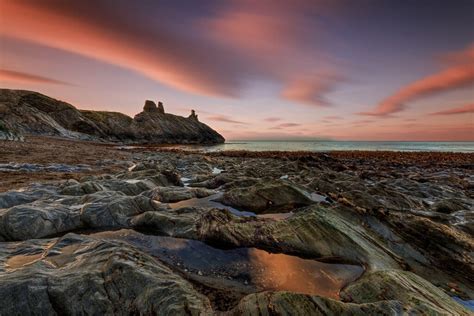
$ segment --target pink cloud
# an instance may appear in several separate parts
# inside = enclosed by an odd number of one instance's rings
[[[470,104],[467,104],[459,107],[453,108],[446,110],[429,113],[432,115],[453,115],[457,114],[474,113],[474,103]]]
[[[142,18],[144,23],[149,23],[149,28],[143,28],[140,23],[130,23],[130,12],[119,6],[114,11],[100,5],[94,6],[84,2],[67,2],[54,0],[44,1],[2,1],[2,26],[0,30],[1,35],[33,42],[82,55],[135,71],[152,79],[178,89],[203,95],[224,96],[237,96],[247,75],[256,76],[259,72],[258,66],[232,52],[231,50],[202,39],[196,39],[187,33],[170,28],[165,19],[155,19],[155,15],[133,16],[137,18]]]
[[[359,113],[364,115],[379,116],[386,116],[404,110],[407,102],[413,101],[433,94],[447,91],[456,88],[468,85],[474,83],[474,46],[472,46],[464,51],[451,54],[449,60],[451,64],[447,69],[421,79],[402,88],[398,92],[382,101],[373,111]]]
[[[283,91],[282,96],[288,100],[295,101],[313,106],[326,106],[330,104],[325,97],[325,95],[333,90],[336,84],[340,82],[341,78],[335,75],[332,75],[324,75],[306,76],[290,81]]]
[[[212,121],[216,121],[228,123],[241,124],[248,124],[248,123],[240,121],[235,120],[227,116],[223,115],[216,115],[214,116],[210,116],[206,118]]]
[[[267,117],[269,118],[265,118],[264,121],[269,122],[276,122],[281,120],[281,118],[275,117]]]
[[[336,73],[337,63],[329,54],[322,49],[325,35],[325,28],[314,20],[309,18],[308,12],[328,13],[335,5],[328,2],[297,0],[289,2],[281,1],[242,1],[232,1],[218,16],[202,20],[202,24],[217,41],[226,45],[257,61],[260,66],[282,84],[281,96],[286,99],[300,103],[315,106],[323,106],[329,104],[325,97],[341,79]],[[316,47],[313,42],[316,38],[320,45]]]
[[[270,129],[279,129],[290,128],[297,127],[301,126],[301,124],[295,123],[282,123],[280,124],[279,124],[273,127],[269,128]]]
[[[323,1],[313,1],[301,0],[285,1],[263,0],[256,1],[250,0],[231,0],[225,3],[215,16],[206,18],[198,24],[209,30],[209,34],[220,42],[230,46],[234,49],[259,59],[279,63],[282,56],[292,55],[294,59],[298,59],[315,53],[314,49],[301,50],[302,47],[309,48],[307,38],[323,38],[324,28],[314,28],[314,21],[309,13],[326,14],[336,6],[332,3]]]
[[[314,104],[323,102],[322,94],[328,91],[326,78],[317,83],[314,77],[309,84],[293,77],[308,69],[318,69],[319,74],[323,72],[322,65],[330,64],[327,59],[321,59],[323,54],[309,44],[319,31],[313,27],[316,22],[307,16],[308,11],[321,13],[327,5],[312,1],[296,0],[298,4],[281,1],[236,1],[220,3],[214,7],[213,14],[190,16],[169,16],[163,11],[158,19],[152,10],[161,11],[165,6],[151,5],[148,11],[132,10],[133,5],[118,5],[112,10],[105,6],[79,1],[46,0],[40,1],[29,0],[21,1],[4,0],[2,4],[2,22],[1,35],[32,42],[81,55],[125,68],[172,87],[185,91],[203,95],[237,97],[248,81],[255,79],[281,83],[285,88],[284,95],[295,101]],[[179,24],[174,22],[178,17],[183,19]]]
[[[71,85],[69,83],[62,81],[33,74],[4,69],[0,69],[0,80],[21,83],[31,83],[48,84]]]

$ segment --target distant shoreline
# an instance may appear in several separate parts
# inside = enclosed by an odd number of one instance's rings
[[[228,141],[223,144],[219,144],[207,146],[199,145],[188,145],[184,144],[171,146],[178,147],[184,150],[193,150],[206,152],[223,151],[254,151],[258,152],[267,151],[298,152],[298,151],[309,152],[323,152],[346,151],[373,151],[414,152],[463,152],[465,153],[474,152],[474,142],[422,142],[368,141]]]
[[[338,162],[345,165],[371,165],[377,168],[387,165],[403,168],[412,166],[421,167],[459,168],[465,170],[473,170],[474,153],[438,152],[356,151],[345,151],[315,152],[307,151],[252,151],[238,150],[212,151],[192,150],[193,146],[187,146],[188,150],[183,150],[183,145],[146,145],[128,146],[107,142],[96,142],[66,139],[56,137],[30,136],[25,138],[25,142],[0,141],[0,164],[21,163],[45,165],[55,164],[76,165],[84,164],[90,166],[90,170],[76,173],[43,171],[37,172],[0,172],[0,176],[3,180],[0,186],[0,191],[15,189],[34,182],[53,181],[67,179],[113,172],[124,168],[124,163],[133,159],[133,154],[145,154],[159,151],[166,152],[173,152],[185,155],[198,155],[214,157],[239,157],[245,159],[276,159],[302,161],[310,160],[326,161],[330,163]]]

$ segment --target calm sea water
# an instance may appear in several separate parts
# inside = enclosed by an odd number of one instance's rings
[[[361,150],[376,151],[431,151],[454,152],[474,152],[474,142],[398,142],[376,141],[229,141],[224,144],[207,147],[197,147],[197,149],[201,149],[205,151],[219,151],[236,150],[259,151],[311,151],[316,152],[339,151]],[[191,148],[196,149],[196,147]]]

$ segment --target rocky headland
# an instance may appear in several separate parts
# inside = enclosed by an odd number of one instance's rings
[[[468,306],[474,298],[473,154],[336,152],[332,153],[235,152],[205,153],[155,147],[123,147],[107,144],[27,137],[24,143],[0,141],[0,180],[25,175],[20,186],[12,182],[1,186],[0,201],[0,315],[74,315],[78,314],[139,315],[209,314],[247,315],[473,315]],[[61,156],[44,153],[43,146],[65,151]],[[151,103],[142,116],[161,109]],[[82,157],[68,151],[77,146],[85,153]]]
[[[220,134],[205,124],[201,123],[193,110],[188,118],[166,113],[162,104],[147,100],[142,112],[132,118],[124,114],[115,112],[78,110],[72,105],[32,91],[0,89],[0,140],[22,140],[25,135],[48,136],[54,136],[71,139],[128,143],[167,144],[210,144],[223,143],[224,139]]]

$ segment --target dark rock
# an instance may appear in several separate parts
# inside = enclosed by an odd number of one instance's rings
[[[199,188],[175,187],[157,187],[149,191],[142,193],[143,195],[158,201],[165,203],[172,203],[190,199],[195,198],[203,198],[211,195],[217,193],[215,191]]]
[[[302,189],[288,182],[278,180],[271,182],[262,182],[252,186],[243,188],[235,188],[226,192],[220,202],[238,209],[259,213],[271,213],[287,211],[300,207],[310,205],[316,203],[310,197],[310,195]]]
[[[432,209],[436,212],[448,214],[462,210],[466,210],[470,207],[469,203],[467,203],[459,199],[453,198],[449,199],[444,199],[440,201],[436,202],[432,205]]]
[[[193,119],[197,121],[198,120],[198,116],[196,115],[195,110],[191,110],[191,114],[187,117],[190,119]]]
[[[94,315],[195,315],[208,314],[212,311],[209,299],[195,290],[192,284],[152,257],[124,243],[91,238],[70,233],[60,239],[44,240],[40,242],[26,242],[14,245],[0,245],[0,251],[3,255],[0,261],[0,315],[77,315],[81,314]]]
[[[146,100],[143,108],[143,112],[157,112],[158,110],[157,106],[154,102],[150,100]]]
[[[443,315],[469,315],[468,311],[462,306],[452,299],[440,289],[413,273],[407,271],[395,270],[385,270],[365,274],[359,281],[347,287],[341,294],[342,298],[355,303],[374,303],[382,301],[391,301],[395,300],[403,303],[405,313],[416,315],[436,314]]]
[[[38,185],[0,194],[0,314],[208,314],[221,312],[212,309],[218,296],[227,314],[380,315],[420,314],[425,315],[470,315],[468,311],[449,295],[470,301],[474,296],[472,222],[472,192],[456,178],[471,182],[471,171],[450,169],[433,171],[429,166],[375,170],[372,165],[357,164],[357,173],[349,169],[337,173],[338,158],[313,165],[312,159],[299,160],[191,154],[147,151],[134,156],[135,164],[128,170],[116,174],[83,177],[58,184]],[[237,296],[229,294],[229,284],[239,283],[221,276],[220,271],[198,266],[199,260],[193,260],[194,268],[167,252],[170,262],[146,249],[156,244],[149,234],[182,240],[169,246],[184,256],[182,244],[198,240],[223,252],[251,248],[339,265],[350,264],[365,268],[361,277],[344,285],[337,300],[324,297],[272,290],[253,294],[244,291]],[[216,191],[182,186],[180,174],[198,186],[218,188],[220,194],[227,194],[228,202],[237,205],[243,210],[253,208],[266,212],[290,211],[292,214],[262,215],[232,213],[219,204],[196,203],[193,207],[175,207],[161,202],[203,198]],[[110,231],[124,228],[147,233],[139,238],[119,239]],[[334,197],[334,203],[327,205],[318,204],[308,188]],[[192,254],[205,262],[219,259],[192,248]],[[241,264],[234,275],[253,271],[247,266]],[[74,231],[85,235],[70,234],[58,239],[41,239],[65,234]],[[241,287],[252,286],[252,280],[245,275]],[[376,173],[359,177],[366,170]],[[85,236],[91,230],[102,233]]]
[[[201,143],[208,144],[223,143],[224,139],[221,135],[196,119],[191,119],[170,114],[165,114],[163,105],[160,101],[157,106],[153,101],[147,100],[142,113],[137,114],[134,119],[120,113],[99,111],[82,111],[69,104],[35,92],[19,90],[0,89],[0,139],[21,139],[20,134],[47,135],[88,140],[97,140],[118,141],[134,143],[177,143],[196,144]]]
[[[7,127],[3,122],[4,121],[0,120],[0,140],[13,141],[24,141],[24,140],[23,136]]]
[[[375,315],[398,315],[402,314],[403,308],[403,304],[397,301],[384,301],[362,304],[351,304],[342,302],[327,298],[287,292],[263,292],[249,295],[243,298],[235,308],[231,311],[230,315],[352,315],[356,316]]]
[[[160,102],[162,101],[158,102],[158,104],[157,108],[159,113],[164,114],[165,112],[164,107],[162,102]]]

